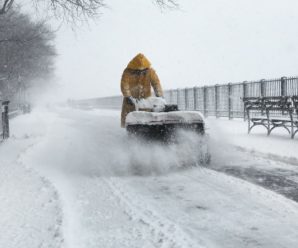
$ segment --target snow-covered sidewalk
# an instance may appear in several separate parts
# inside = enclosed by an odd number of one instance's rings
[[[283,128],[277,128],[272,132],[270,136],[265,135],[267,130],[263,126],[258,126],[253,128],[250,134],[247,134],[247,122],[243,121],[243,119],[239,119],[229,120],[222,118],[217,119],[212,117],[209,117],[206,119],[212,139],[216,141],[216,142],[229,144],[240,147],[248,151],[252,151],[261,154],[266,155],[271,158],[277,160],[283,160],[286,162],[290,162],[298,165],[298,135],[296,135],[295,139],[291,139],[287,131]]]
[[[208,118],[207,121],[211,138],[213,158],[213,162],[210,167],[215,170],[244,179],[279,193],[298,202],[298,138],[292,140],[285,129],[281,128],[277,128],[270,136],[266,136],[266,131],[264,127],[255,127],[251,134],[247,134],[247,122],[237,119],[232,120],[222,119]]]
[[[165,248],[186,247],[262,247],[266,248],[295,247],[298,241],[297,233],[298,227],[298,204],[274,192],[240,179],[215,171],[200,167],[182,168],[180,161],[191,161],[197,151],[196,141],[188,137],[186,142],[165,147],[157,144],[148,145],[128,139],[124,130],[120,128],[120,113],[116,111],[97,110],[89,111],[66,109],[45,110],[35,110],[31,115],[19,117],[12,121],[12,138],[0,145],[1,163],[1,181],[0,222],[1,234],[0,247],[23,247],[27,248],[44,247],[86,248],[105,247],[109,248],[120,247],[161,247]],[[213,163],[217,166],[222,163],[243,165],[240,152],[231,157],[229,145],[223,150],[224,139],[217,143],[212,130],[216,124],[209,123],[213,148],[220,150]],[[269,165],[273,161],[264,159],[262,163]],[[249,155],[244,157],[247,163],[251,163]],[[2,239],[3,232],[7,237]],[[282,166],[277,163],[272,166]],[[229,136],[228,130],[225,135]]]
[[[12,133],[12,137],[8,140],[0,144],[0,243],[0,247],[11,248],[22,247],[27,248],[31,247],[56,248],[61,246],[63,239],[61,231],[62,215],[60,203],[58,195],[54,187],[46,178],[41,176],[29,165],[23,163],[23,159],[26,155],[34,146],[38,144],[46,132],[45,125],[41,122],[45,119],[40,119],[38,115],[26,116],[21,116],[13,120],[11,124]]]

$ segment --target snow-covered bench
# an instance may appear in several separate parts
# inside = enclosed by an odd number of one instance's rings
[[[264,126],[267,130],[267,135],[270,135],[273,129],[278,127],[282,127],[286,129],[293,139],[298,130],[298,120],[297,116],[298,110],[298,96],[290,97],[282,97],[251,97],[243,98],[245,109],[247,115],[248,121],[248,132],[249,134],[253,127],[260,125]]]

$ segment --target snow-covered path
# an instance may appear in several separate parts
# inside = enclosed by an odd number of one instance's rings
[[[14,132],[14,136],[0,145],[0,247],[10,248],[21,247],[29,247],[52,248],[60,247],[63,242],[61,230],[61,226],[63,219],[59,196],[56,190],[48,179],[40,175],[29,165],[23,163],[25,157],[43,138],[46,131],[46,126],[41,124],[44,119],[26,116],[20,118],[13,124]]]
[[[208,124],[212,136],[213,148],[213,161],[209,168],[230,174],[270,189],[298,202],[298,139],[291,140],[286,130],[282,128],[277,129],[269,136],[267,136],[264,127],[257,127],[249,136],[247,133],[247,123],[242,120],[235,120],[231,121],[222,119],[207,118]]]
[[[51,247],[50,245],[39,246],[29,242],[31,238],[26,236],[26,229],[11,215],[6,216],[5,212],[10,212],[10,208],[30,217],[27,222],[39,216],[47,223],[32,222],[41,229],[47,224],[50,232],[56,226],[56,236],[47,235],[39,236],[35,240],[48,239],[48,244],[60,237],[53,247],[77,248],[112,247],[272,247],[296,247],[298,243],[298,204],[277,193],[243,180],[210,169],[199,167],[180,168],[181,161],[192,162],[196,149],[196,141],[189,137],[182,144],[165,147],[158,145],[147,145],[126,139],[126,134],[119,126],[119,113],[115,111],[86,111],[65,109],[35,111],[30,115],[19,117],[12,122],[13,137],[7,143],[0,146],[0,151],[3,155],[18,144],[19,140],[26,140],[24,146],[17,155],[18,159],[12,159],[10,164],[19,170],[29,170],[37,179],[28,183],[33,189],[21,189],[28,194],[23,197],[24,202],[32,203],[31,209],[36,210],[27,212],[19,206],[8,207],[5,202],[11,198],[11,204],[17,204],[6,192],[9,185],[1,177],[0,225],[6,224],[2,231],[13,235],[19,239],[29,241],[25,245],[17,247]],[[50,199],[56,201],[54,210],[49,217],[33,198],[44,180],[51,190],[40,202],[46,202]],[[249,163],[249,154],[243,161],[239,161],[240,152],[233,157],[228,151],[218,152],[212,165],[218,169],[220,164],[241,166]],[[1,164],[1,169],[15,173],[8,164]],[[265,163],[282,166],[265,158],[260,164]],[[16,247],[6,239],[6,247]],[[215,151],[223,150],[222,144],[218,144]],[[15,189],[11,186],[9,192],[14,193]],[[26,181],[18,183],[26,185]]]

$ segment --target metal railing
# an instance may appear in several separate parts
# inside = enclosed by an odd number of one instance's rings
[[[5,139],[9,138],[10,133],[9,132],[9,101],[0,101],[1,109],[1,115],[0,132],[0,141]]]
[[[179,109],[184,110],[190,110],[201,111],[206,117],[210,116],[234,118],[245,118],[244,105],[242,99],[244,97],[256,97],[279,96],[289,96],[298,95],[298,77],[281,77],[283,78],[255,81],[246,81],[239,83],[220,84],[211,86],[196,87],[190,88],[165,90],[164,95],[167,102],[173,104],[178,104]],[[73,106],[88,108],[92,106],[93,107],[115,109],[120,109],[122,104],[122,96],[114,96],[108,97],[90,99],[73,101],[68,102]]]

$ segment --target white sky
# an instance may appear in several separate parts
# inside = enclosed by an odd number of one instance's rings
[[[72,31],[66,26],[62,27],[57,35],[57,47],[59,55],[56,65],[57,71],[57,78],[65,97],[80,98],[116,95],[120,94],[120,80],[122,72],[131,58],[141,51],[148,57],[159,76],[164,89],[188,87],[230,82],[297,75],[298,55],[298,0],[292,0],[184,0],[180,0],[181,10],[161,12],[150,0],[108,0],[109,9],[104,9],[101,19],[80,30]]]

